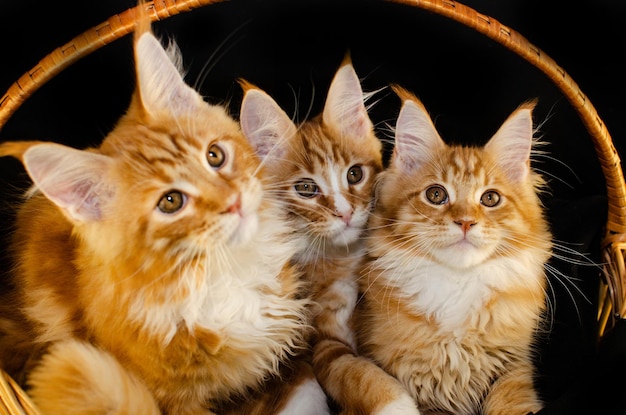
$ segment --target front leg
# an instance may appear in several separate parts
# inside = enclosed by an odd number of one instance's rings
[[[341,415],[367,414],[372,415],[420,415],[415,402],[408,392],[400,382],[366,357],[355,355],[349,346],[337,340],[325,339],[315,343],[313,365],[316,375],[327,392],[341,407]]]
[[[296,357],[281,368],[279,375],[270,378],[259,387],[231,400],[217,412],[224,415],[331,415],[327,397],[314,375],[310,363],[303,357]]]
[[[501,376],[493,385],[485,399],[483,413],[486,415],[526,415],[530,413],[535,413],[542,409],[543,405],[534,386],[534,370],[531,364],[527,363],[516,367]]]
[[[88,343],[73,339],[52,344],[28,378],[29,392],[34,402],[43,415],[70,414],[105,414],[118,415],[125,414],[148,415],[160,415],[161,413],[154,397],[140,379],[125,369],[113,355],[99,349]]]

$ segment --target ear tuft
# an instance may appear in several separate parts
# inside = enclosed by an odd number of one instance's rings
[[[434,153],[445,144],[437,132],[431,119],[421,101],[407,91],[397,86],[393,88],[403,100],[403,103],[397,121],[395,129],[395,146],[392,161],[393,165],[405,171],[412,171],[418,169],[424,164],[430,161]]]
[[[534,102],[530,102],[522,105],[509,116],[494,135],[488,142],[485,147],[486,151],[491,152],[498,164],[514,182],[521,182],[528,174],[530,170],[530,156],[533,143],[533,127],[532,112],[534,108]]]
[[[181,65],[182,59],[175,43],[171,43],[166,51],[157,38],[150,32],[145,32],[136,39],[135,48],[135,58],[138,93],[142,104],[147,113],[156,117],[160,113],[165,111],[176,116],[194,111],[198,106],[206,105],[201,95],[185,83],[179,67]]]
[[[335,128],[339,132],[340,136],[366,137],[373,131],[373,125],[370,119],[365,106],[363,93],[359,79],[349,58],[349,54],[345,56],[343,64],[337,71],[330,85],[327,95],[322,117],[324,123]]]

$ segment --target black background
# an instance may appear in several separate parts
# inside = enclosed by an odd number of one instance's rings
[[[535,114],[550,155],[537,159],[536,166],[549,174],[552,194],[546,203],[557,240],[599,261],[597,250],[606,214],[604,181],[590,137],[567,100],[538,69],[489,39],[464,26],[423,10],[376,0],[327,1],[323,0],[232,0],[169,18],[153,25],[156,34],[176,39],[182,49],[188,82],[198,88],[210,102],[227,104],[236,118],[242,94],[235,80],[242,76],[270,93],[288,113],[301,120],[320,111],[330,79],[348,50],[366,91],[374,91],[395,82],[415,92],[423,100],[444,140],[472,144],[485,142],[522,100],[540,98]],[[571,75],[596,108],[607,127],[620,154],[626,153],[626,37],[626,6],[621,0],[469,0],[462,2],[516,30],[550,56]],[[606,377],[624,371],[622,348],[610,354],[602,347],[597,355],[594,341],[597,275],[596,268],[555,259],[553,265],[568,277],[584,279],[580,282],[562,283],[563,278],[552,277],[553,335],[544,340],[538,362],[543,374],[539,384],[550,405],[543,413],[626,413],[626,405],[617,405],[621,397],[609,394],[622,389]],[[0,141],[23,139],[51,140],[78,147],[98,144],[127,107],[134,82],[130,35],[89,55],[62,72],[29,98],[0,131]],[[128,0],[37,2],[3,2],[0,7],[0,94],[48,53],[90,28],[136,4]],[[12,211],[28,181],[16,160],[0,159],[2,227],[8,234]],[[398,99],[386,88],[377,94],[370,114],[385,142],[391,140],[390,130],[399,109]]]
[[[568,102],[545,76],[523,59],[467,27],[419,9],[373,0],[344,1],[304,0],[232,0],[169,18],[155,25],[156,33],[176,39],[181,46],[190,84],[196,84],[209,101],[228,101],[235,117],[242,94],[234,79],[244,77],[272,94],[288,113],[301,119],[320,110],[328,84],[343,55],[349,49],[365,90],[375,90],[394,82],[413,90],[424,101],[445,140],[473,143],[486,141],[512,110],[525,99],[540,98],[535,115],[552,154],[559,162],[542,159],[541,166],[556,176],[551,185],[560,197],[577,197],[603,191],[603,179],[589,137]],[[556,0],[473,0],[464,3],[510,26],[548,54],[573,77],[598,110],[621,153],[624,146],[626,103],[626,72],[625,7],[617,0],[570,1]],[[35,92],[0,131],[0,139],[50,139],[81,147],[98,144],[127,106],[134,80],[131,59],[131,39],[129,35],[82,59]],[[4,91],[49,52],[112,15],[135,5],[131,0],[38,2],[13,2],[3,7],[0,22],[1,48],[0,91]],[[383,137],[389,124],[394,125],[399,104],[388,88],[375,96],[380,101],[370,111]]]

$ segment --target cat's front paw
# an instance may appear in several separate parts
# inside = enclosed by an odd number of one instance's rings
[[[330,409],[327,403],[327,399],[326,395],[315,378],[306,381],[299,385],[285,407],[281,411],[278,415],[330,415],[331,413]]]
[[[387,404],[382,408],[372,413],[372,415],[421,415],[413,399],[409,395],[405,394]]]

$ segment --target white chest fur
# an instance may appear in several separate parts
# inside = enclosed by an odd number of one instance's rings
[[[406,298],[416,314],[424,315],[437,322],[441,329],[461,335],[463,331],[480,326],[493,317],[486,308],[486,304],[495,300],[503,293],[515,291],[542,292],[544,275],[542,263],[534,259],[532,255],[521,254],[516,257],[494,259],[473,267],[464,269],[453,268],[424,258],[394,259],[383,256],[377,260],[377,268],[386,270],[383,275],[387,284],[397,287],[399,292]],[[515,324],[512,320],[528,317],[511,313],[511,315],[499,315],[500,320],[512,319],[511,324]],[[543,296],[538,296],[536,300],[539,307],[543,302]]]

